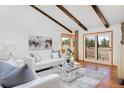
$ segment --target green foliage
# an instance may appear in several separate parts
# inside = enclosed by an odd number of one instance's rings
[[[66,60],[68,64],[70,61],[70,59],[72,55],[71,53],[72,53],[70,49],[67,49],[66,58],[68,60]]]
[[[101,39],[101,44],[99,41],[98,43],[98,47],[109,47],[109,40],[105,40],[107,39],[105,37],[102,41]],[[95,40],[86,38],[86,47],[95,47]]]
[[[89,47],[94,47],[95,45],[95,40],[91,39],[89,40],[87,37],[86,40],[86,46]]]
[[[62,44],[65,45],[69,45],[70,43],[70,39],[66,39],[62,41]]]
[[[104,38],[101,42],[101,44],[99,44],[99,47],[109,47],[109,40],[107,40]]]

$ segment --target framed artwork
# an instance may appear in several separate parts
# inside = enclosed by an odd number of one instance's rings
[[[29,50],[45,50],[52,49],[52,38],[40,36],[29,36]]]

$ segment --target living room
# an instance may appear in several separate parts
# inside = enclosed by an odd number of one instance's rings
[[[124,26],[123,25],[123,19],[124,21],[123,12],[124,6],[96,5],[35,5],[1,5],[0,8],[0,55],[1,65],[0,63],[1,77],[3,74],[6,75],[0,78],[0,83],[1,87],[10,88],[94,88],[99,87],[103,88],[105,87],[109,88],[111,87],[116,88],[120,87],[123,88],[123,69],[122,67],[124,58],[121,58],[123,47],[120,45],[123,45],[123,38],[122,34]],[[101,40],[105,39],[104,38],[101,37],[108,37],[108,43],[103,47],[107,48],[103,52],[99,52],[99,50],[102,46]],[[9,68],[3,67],[3,62],[10,64],[14,67],[11,74],[12,67]],[[92,36],[91,40],[94,44],[89,45],[85,38]],[[21,73],[22,69],[28,69],[28,72]],[[98,11],[103,16],[99,17]],[[106,34],[106,33],[110,32],[110,35]],[[82,10],[83,14],[79,11]],[[21,79],[18,77],[23,76]],[[101,35],[100,40],[98,40]],[[105,79],[109,77],[106,81]],[[94,10],[97,9],[97,12]],[[35,75],[35,80],[34,77],[34,73]]]

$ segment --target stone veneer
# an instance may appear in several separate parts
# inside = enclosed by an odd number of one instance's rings
[[[122,33],[122,37],[121,44],[124,45],[124,23],[121,24]]]

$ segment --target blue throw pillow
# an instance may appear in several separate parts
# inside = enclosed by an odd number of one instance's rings
[[[16,67],[8,63],[2,62],[0,62],[0,82],[2,78],[6,76],[6,75],[12,71],[18,67]]]
[[[29,66],[25,65],[24,66],[16,68],[15,70],[11,71],[8,75],[1,79],[1,82],[0,82],[2,86],[6,88],[10,88],[16,86],[29,82],[35,79],[35,78],[34,74],[32,70]]]

